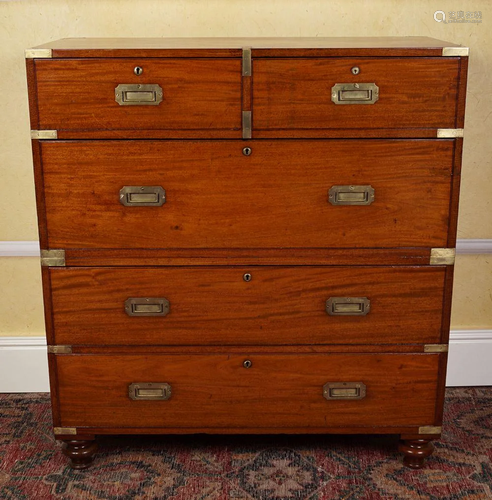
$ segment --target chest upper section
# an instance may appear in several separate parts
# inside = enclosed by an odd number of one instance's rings
[[[299,137],[438,137],[440,130],[463,128],[464,90],[463,76],[466,72],[467,49],[429,39],[411,38],[407,44],[398,39],[328,39],[258,39],[207,41],[208,45],[198,39],[172,39],[163,41],[125,42],[70,40],[27,51],[31,97],[36,103],[31,125],[32,130],[45,131],[39,138],[266,138]]]

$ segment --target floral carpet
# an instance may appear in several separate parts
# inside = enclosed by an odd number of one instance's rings
[[[447,390],[443,438],[435,443],[436,449],[423,470],[412,470],[403,466],[401,456],[397,451],[398,436],[138,436],[98,437],[99,451],[91,468],[84,471],[72,471],[52,435],[49,397],[45,394],[0,394],[0,499],[71,499],[75,500],[98,499],[252,500],[308,500],[342,499],[347,500],[440,499],[492,500],[492,387],[486,388],[456,388]]]

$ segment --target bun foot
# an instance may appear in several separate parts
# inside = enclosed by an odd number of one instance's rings
[[[404,440],[399,443],[399,451],[404,453],[404,457],[403,462],[405,466],[414,469],[419,469],[423,467],[426,458],[432,454],[434,450],[434,446],[430,440],[422,439],[415,440]]]
[[[66,440],[64,445],[63,452],[70,460],[71,468],[79,470],[88,468],[92,463],[98,447],[96,440]]]

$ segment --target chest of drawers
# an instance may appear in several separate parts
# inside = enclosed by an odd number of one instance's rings
[[[399,433],[405,464],[418,469],[441,433],[460,175],[468,49],[428,38],[376,39],[66,39],[26,51],[54,430],[74,468],[86,468],[93,459],[98,434],[227,433]]]

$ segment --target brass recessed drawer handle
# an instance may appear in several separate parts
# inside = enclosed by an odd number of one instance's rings
[[[333,205],[369,205],[375,201],[375,189],[370,185],[337,185],[330,188],[328,196],[328,201]]]
[[[167,383],[133,383],[129,385],[129,395],[130,399],[135,400],[169,400],[171,397],[171,386]]]
[[[364,316],[368,314],[370,310],[370,300],[366,297],[332,297],[326,301],[326,311],[328,315],[337,316]]]
[[[166,201],[166,191],[160,186],[124,186],[119,192],[119,202],[125,206],[137,207],[138,206],[162,206]]]
[[[361,382],[336,382],[332,383],[326,383],[323,387],[323,396],[328,400],[358,400],[363,399],[366,395],[366,385]]]
[[[379,98],[379,87],[374,83],[344,83],[340,84],[335,84],[331,90],[331,100],[336,104],[373,104],[377,102]]]
[[[115,101],[120,105],[124,106],[147,105],[158,105],[162,102],[163,96],[162,88],[157,84],[120,84],[115,89]]]
[[[125,302],[125,312],[130,316],[160,316],[162,317],[167,315],[170,311],[170,304],[168,300],[164,298],[151,298],[143,297],[141,298],[128,298]]]

